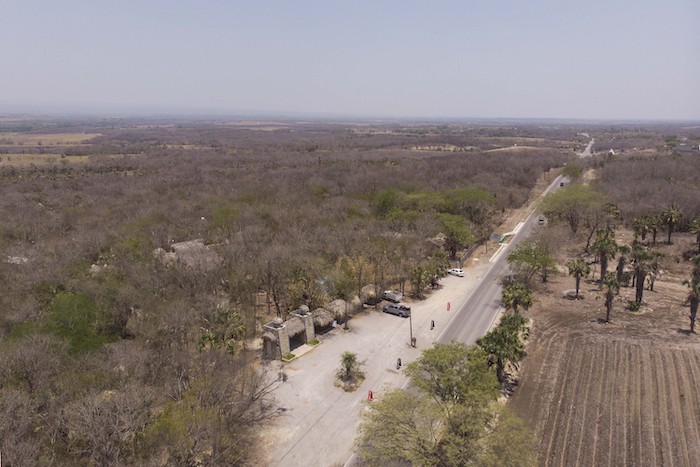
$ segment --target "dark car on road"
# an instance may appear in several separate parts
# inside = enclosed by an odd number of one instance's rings
[[[399,303],[392,303],[386,304],[383,308],[383,312],[393,314],[402,317],[409,317],[411,312],[411,308],[403,304]]]

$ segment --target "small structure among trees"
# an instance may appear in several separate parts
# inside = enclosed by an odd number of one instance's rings
[[[316,338],[313,314],[309,312],[309,308],[304,305],[292,313],[293,317],[286,321],[284,321],[279,317],[264,325],[263,342],[264,357],[268,359],[283,358],[291,353],[292,348],[290,340],[302,334],[304,343],[308,343]]]

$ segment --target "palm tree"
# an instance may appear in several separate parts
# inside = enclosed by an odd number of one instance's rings
[[[503,288],[502,295],[502,302],[506,309],[512,309],[515,314],[518,314],[518,309],[521,305],[526,311],[532,304],[532,291],[525,285],[519,282],[515,282]]]
[[[652,258],[652,254],[639,244],[635,244],[632,248],[632,254],[634,267],[635,287],[636,287],[635,300],[638,304],[641,304],[643,296],[644,286],[644,281],[649,271],[649,263]]]
[[[660,215],[650,215],[646,217],[645,215],[648,229],[652,232],[652,246],[655,246],[656,244],[658,230],[661,223]]]
[[[580,283],[581,278],[591,273],[591,269],[589,265],[585,260],[580,258],[570,260],[567,264],[569,275],[575,277],[576,295],[576,299],[580,298],[579,297]]]
[[[631,252],[631,248],[625,245],[620,245],[618,248],[619,257],[618,255],[618,263],[616,269],[616,277],[618,284],[617,292],[619,295],[619,290],[623,283],[624,269],[627,262],[627,257]]]
[[[661,219],[663,223],[667,226],[668,234],[668,244],[671,244],[671,238],[674,226],[681,220],[683,214],[674,204],[670,204],[662,211],[661,215]]]
[[[697,219],[694,219],[690,226],[690,232],[695,235],[696,235],[696,240],[698,248],[698,253],[700,253],[700,218],[695,218]]]
[[[689,287],[690,290],[687,299],[689,304],[690,310],[690,332],[693,333],[695,332],[695,322],[700,301],[700,277],[696,276],[691,279],[683,281],[683,284]]]
[[[649,262],[649,290],[653,292],[656,278],[658,277],[660,271],[660,267],[659,260],[663,255],[658,252],[651,252]]]
[[[692,257],[691,260],[694,266],[693,268],[692,275],[693,278],[697,277],[700,278],[700,254],[699,254]]]
[[[601,273],[601,284],[607,271],[608,260],[614,258],[618,250],[618,246],[614,239],[614,230],[607,228],[603,229],[598,229],[596,232],[596,239],[593,245],[593,250],[600,257]]]
[[[621,212],[617,205],[610,203],[604,203],[604,210],[606,217],[606,228],[611,229],[613,221],[619,221],[622,217]]]
[[[344,381],[348,381],[352,379],[357,377],[361,377],[362,373],[360,372],[360,368],[363,363],[357,360],[357,354],[347,351],[341,355],[341,368],[338,372],[337,377]]]
[[[509,362],[516,362],[523,358],[524,352],[523,346],[520,340],[517,330],[509,326],[500,326],[476,341],[477,345],[483,349],[490,357],[490,361],[496,365],[496,374],[499,382],[503,383],[505,379],[504,367]]]
[[[615,295],[619,292],[619,285],[616,274],[611,272],[606,275],[603,281],[606,287],[605,298],[606,316],[605,321],[607,324],[610,320],[610,316]]]
[[[638,238],[640,241],[644,241],[649,230],[648,216],[643,215],[633,219],[632,226],[634,234],[635,242]]]

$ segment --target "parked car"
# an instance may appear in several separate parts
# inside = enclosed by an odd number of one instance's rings
[[[460,277],[464,277],[464,271],[461,269],[458,268],[448,269],[448,274]]]
[[[542,215],[541,214],[538,218],[538,224],[540,225],[544,225],[546,221],[545,217]]]
[[[383,312],[393,314],[402,317],[409,317],[411,312],[411,308],[403,304],[399,303],[392,303],[390,304],[386,304],[383,308]]]
[[[400,302],[404,295],[400,292],[395,290],[387,290],[382,293],[382,299],[390,301],[396,303]]]

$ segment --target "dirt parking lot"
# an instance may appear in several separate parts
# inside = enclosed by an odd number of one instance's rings
[[[561,292],[572,287],[574,280],[563,272],[551,281],[528,313],[534,323],[527,356],[522,364],[519,385],[511,401],[512,408],[534,429],[539,443],[540,465],[549,466],[660,466],[700,466],[700,335],[688,335],[688,307],[682,304],[687,291],[680,281],[688,276],[684,270],[671,271],[664,278],[657,280],[654,291],[645,290],[645,304],[639,312],[629,312],[623,307],[634,294],[633,288],[623,288],[614,305],[611,324],[602,322],[605,312],[603,294],[593,282],[581,283],[586,298],[580,301],[566,300]]]

